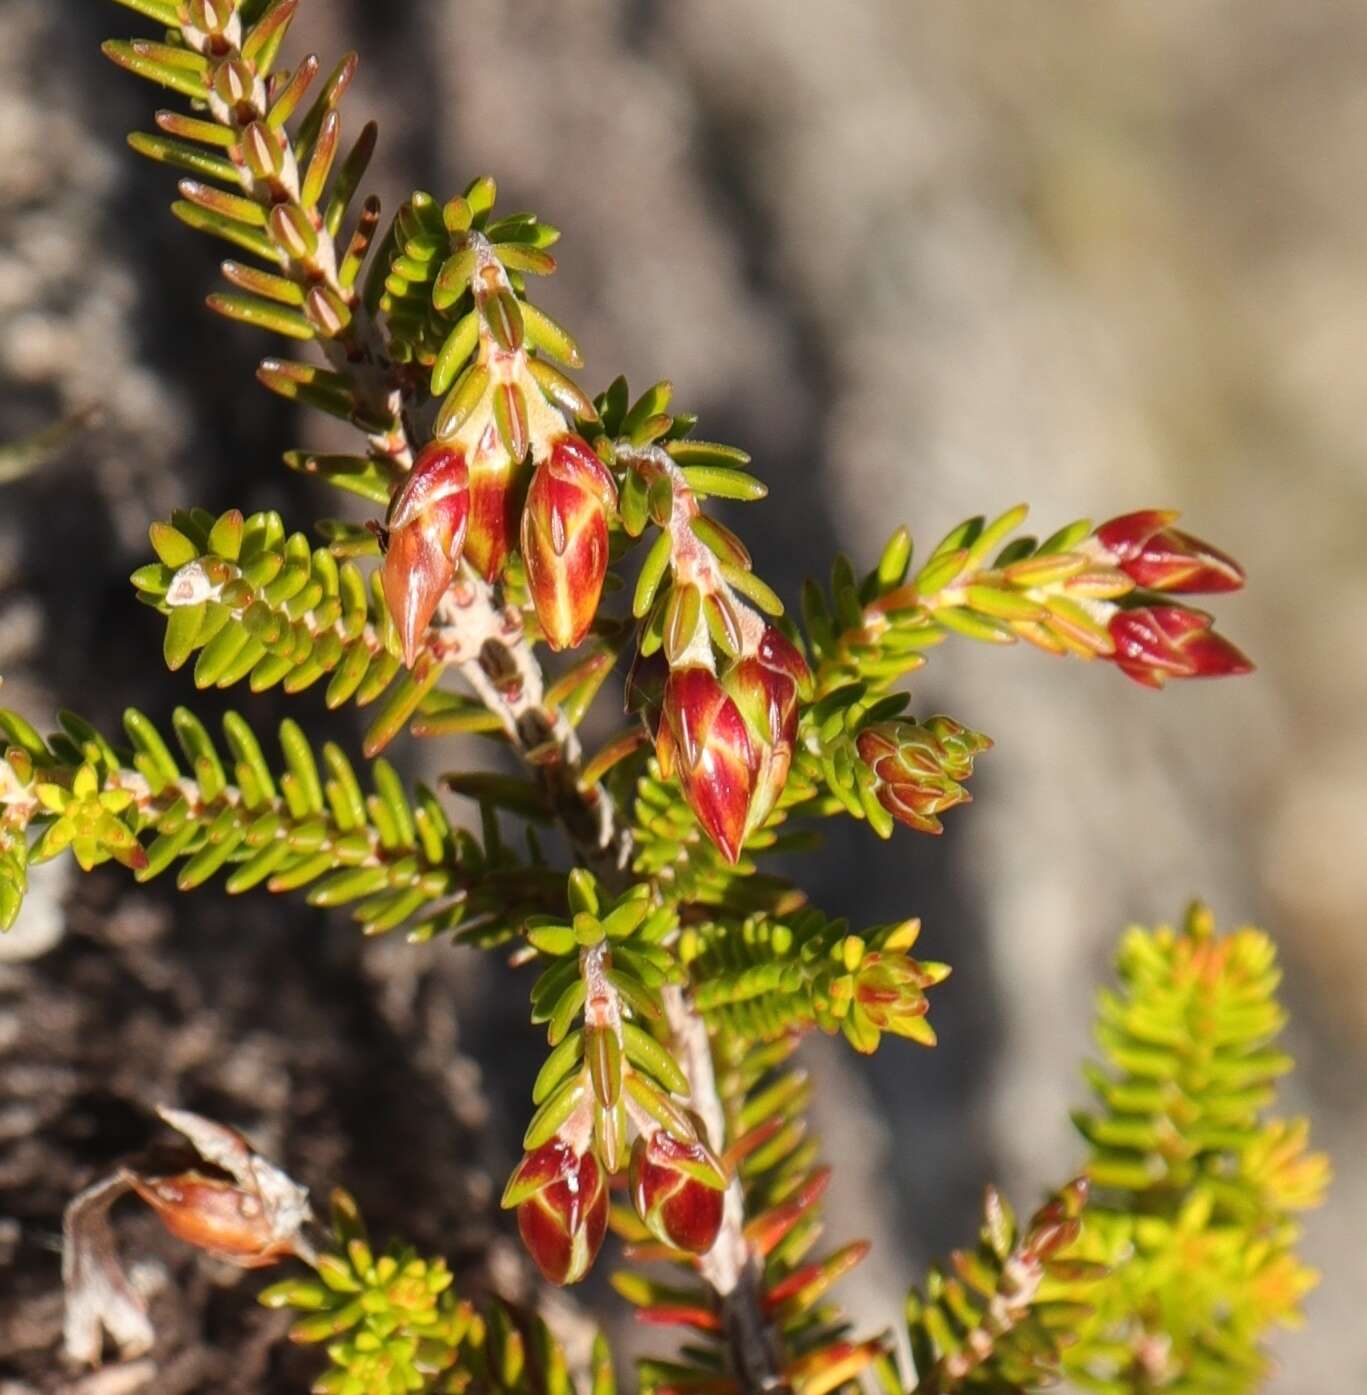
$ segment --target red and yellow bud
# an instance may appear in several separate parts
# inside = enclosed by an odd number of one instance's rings
[[[515,466],[495,436],[492,447],[479,449],[470,463],[470,520],[466,546],[466,558],[488,581],[495,582],[501,576],[517,530],[517,494],[514,488]]]
[[[387,522],[388,542],[381,573],[386,603],[400,635],[405,665],[412,667],[417,658],[423,635],[445,591],[452,583],[466,537],[471,502],[469,473],[462,450],[433,441],[419,454],[408,476],[392,500]]]
[[[1235,676],[1251,672],[1254,666],[1236,646],[1214,631],[1211,615],[1179,606],[1161,605],[1116,611],[1108,625],[1115,651],[1107,657],[1127,676],[1144,686],[1159,688],[1169,679]]]
[[[564,1139],[558,1137],[526,1154],[507,1184],[501,1203],[506,1208],[516,1207],[519,1231],[525,1246],[546,1280],[559,1286],[580,1281],[592,1265],[605,1237],[609,1207],[606,1183],[601,1167],[592,1151],[576,1152]]]
[[[589,445],[577,436],[565,436],[556,442],[547,458],[538,463],[528,490],[521,521],[521,545],[529,589],[545,638],[556,651],[574,646],[582,640],[597,611],[608,563],[608,517],[616,505],[616,488],[612,476]]]
[[[1171,526],[1178,516],[1174,510],[1145,510],[1118,517],[1100,526],[1094,535],[1109,563],[1124,572],[1139,586],[1153,591],[1181,593],[1213,593],[1240,589],[1246,579],[1242,568],[1233,559],[1207,543]]]
[[[136,1194],[154,1210],[170,1234],[227,1262],[246,1268],[264,1267],[296,1253],[297,1230],[282,1229],[261,1195],[229,1181],[189,1171],[171,1176],[146,1176],[131,1172],[126,1175]]]
[[[661,1128],[649,1135],[639,1135],[632,1149],[629,1168],[629,1181],[633,1204],[642,1221],[659,1240],[668,1245],[699,1255],[711,1250],[721,1226],[726,1180],[721,1164],[701,1140],[682,1142]]]
[[[918,1030],[914,1023],[926,1015],[929,1005],[924,989],[935,980],[906,957],[884,955],[876,952],[866,955],[857,972],[854,987],[854,1000],[870,1024],[879,1031],[900,1035],[914,1035]]]
[[[671,671],[665,687],[662,717],[656,738],[657,755],[666,778],[676,770],[683,792],[706,834],[731,863],[737,861],[745,837],[757,766],[756,753],[740,711],[712,671],[700,666],[688,666]]]
[[[755,651],[740,658],[724,675],[723,685],[745,720],[757,758],[755,780],[746,825],[747,833],[762,825],[777,801],[787,780],[797,735],[799,694],[809,691],[811,676],[804,658],[779,630],[767,625]]]
[[[971,775],[974,754],[990,746],[989,739],[945,717],[932,717],[924,726],[908,721],[890,721],[871,725],[859,733],[856,743],[859,756],[873,776],[873,794],[892,817],[917,830],[938,835],[943,831],[938,815],[960,803],[970,802],[971,796],[958,781]]]

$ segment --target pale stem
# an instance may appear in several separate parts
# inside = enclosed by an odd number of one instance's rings
[[[699,1272],[720,1299],[722,1321],[734,1375],[745,1392],[779,1392],[791,1388],[782,1373],[782,1354],[777,1334],[764,1314],[761,1303],[761,1266],[744,1235],[745,1214],[741,1182],[733,1175],[726,1190],[721,1228],[713,1248],[699,1260]],[[661,994],[679,1062],[691,1085],[691,1104],[705,1125],[707,1140],[716,1153],[724,1152],[726,1141],[725,1118],[706,1025],[689,1003],[681,987],[667,986]]]

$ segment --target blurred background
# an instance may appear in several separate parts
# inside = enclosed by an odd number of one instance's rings
[[[842,1289],[864,1327],[899,1321],[900,1295],[930,1257],[972,1237],[981,1186],[994,1179],[1022,1206],[1068,1175],[1082,1152],[1070,1129],[1093,997],[1124,924],[1172,920],[1199,893],[1226,925],[1256,920],[1281,943],[1298,1068],[1285,1096],[1337,1165],[1329,1206],[1308,1220],[1305,1250],[1324,1278],[1306,1306],[1310,1332],[1279,1339],[1278,1392],[1357,1387],[1367,1375],[1367,1050],[1367,572],[1361,541],[1367,510],[1367,9],[1353,0],[1189,0],[1184,5],[790,0],[453,0],[407,5],[310,0],[290,44],[364,54],[343,118],[382,122],[372,182],[390,211],[415,186],[443,196],[492,171],[506,208],[533,207],[566,232],[544,303],[580,337],[591,391],[624,369],[638,388],[667,375],[708,436],[744,445],[773,492],[738,521],[760,570],[787,597],[840,546],[866,565],[899,520],[925,549],[962,518],[1029,500],[1040,528],[1162,504],[1248,565],[1249,590],[1221,606],[1221,626],[1260,663],[1253,678],[1149,694],[1109,670],[951,642],[915,680],[916,712],[946,711],[997,740],[940,841],[841,828],[805,874],[816,902],[861,924],[920,913],[925,954],[956,966],[934,1001],[936,1052],[891,1043],[871,1062],[813,1042],[819,1123],[837,1170],[831,1233],[877,1235],[873,1257]],[[372,942],[297,902],[137,887],[119,874],[77,878],[61,864],[37,876],[21,928],[0,945],[0,1391],[74,1389],[50,1356],[60,1320],[57,1233],[64,1199],[153,1132],[147,1109],[165,1099],[237,1123],[317,1189],[345,1180],[373,1219],[451,1255],[467,1283],[515,1292],[524,1280],[494,1186],[514,1160],[542,1042],[525,1020],[525,982],[469,952]],[[139,30],[135,15],[87,0],[7,0],[0,12],[0,442],[98,401],[105,417],[37,475],[0,486],[0,661],[5,701],[44,727],[65,703],[112,730],[129,702],[163,720],[193,689],[162,670],[158,624],[134,604],[126,575],[146,557],[145,524],[179,505],[278,507],[295,527],[339,510],[338,497],[283,470],[281,450],[334,439],[253,383],[266,339],[202,310],[221,251],[171,219],[172,175],[126,151],[124,132],[148,127],[158,93],[102,62],[98,40]],[[155,1220],[129,1215],[127,1235],[172,1268],[155,1308],[167,1342],[157,1393],[302,1389],[276,1317],[157,1237]],[[405,745],[396,758],[429,774],[487,753]],[[326,717],[312,692],[290,710],[357,747],[353,715]],[[602,1280],[579,1297],[608,1323],[623,1313]],[[266,727],[280,703],[234,691],[234,701]]]

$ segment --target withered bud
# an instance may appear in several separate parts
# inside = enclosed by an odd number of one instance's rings
[[[119,1261],[109,1214],[112,1205],[131,1191],[152,1207],[170,1233],[220,1259],[245,1268],[260,1267],[292,1254],[312,1263],[315,1254],[303,1230],[311,1219],[306,1190],[259,1154],[235,1131],[193,1113],[163,1108],[158,1111],[164,1121],[187,1138],[203,1163],[163,1170],[146,1163],[128,1164],[86,1188],[67,1205],[63,1220],[64,1350],[71,1360],[98,1365],[104,1331],[110,1333],[125,1359],[149,1350],[156,1338],[142,1296],[126,1276]]]
[[[166,1175],[127,1168],[123,1169],[133,1190],[156,1212],[170,1233],[218,1258],[245,1268],[267,1266],[288,1255],[306,1256],[311,1252],[300,1232],[310,1218],[307,1193],[284,1172],[253,1151],[245,1139],[234,1130],[189,1112],[162,1108],[160,1117],[187,1137],[203,1160],[227,1175],[218,1176],[195,1167]]]

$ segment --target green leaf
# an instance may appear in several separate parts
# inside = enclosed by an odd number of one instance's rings
[[[430,390],[435,397],[445,393],[478,344],[479,318],[476,311],[472,310],[461,317],[444,341],[431,370]]]
[[[308,340],[314,338],[315,330],[304,315],[261,297],[215,293],[206,298],[206,303],[210,309],[227,318],[285,335],[298,340]]]
[[[782,601],[772,589],[752,572],[722,561],[720,569],[727,582],[768,615],[776,617],[783,615],[784,609]]]
[[[669,533],[662,531],[655,539],[641,567],[633,597],[632,612],[638,619],[644,617],[654,602],[661,582],[670,564],[672,553],[672,546]]]
[[[583,358],[578,346],[568,332],[538,307],[524,300],[521,304],[522,321],[527,339],[534,348],[571,368],[583,367]]]
[[[563,1082],[535,1113],[524,1134],[523,1147],[529,1151],[535,1150],[551,1139],[574,1111],[584,1096],[587,1086],[582,1075],[577,1075]]]
[[[164,639],[164,658],[168,668],[175,671],[184,664],[193,650],[208,609],[206,603],[201,602],[197,604],[177,607],[171,611]]]
[[[123,41],[109,40],[101,45],[101,51],[116,64],[154,83],[201,102],[207,100],[207,89],[202,75],[192,69],[158,60],[147,55],[155,47],[140,41]]]
[[[623,1044],[628,1061],[649,1074],[668,1091],[685,1096],[689,1093],[688,1080],[667,1048],[636,1024],[628,1022],[623,1024]]]
[[[767,496],[768,488],[764,483],[752,475],[740,470],[720,465],[691,465],[683,468],[682,473],[691,490],[699,497],[716,497],[747,502],[756,501]]]
[[[150,133],[134,132],[127,136],[129,146],[139,153],[158,162],[190,171],[205,178],[234,183],[237,177],[236,170],[230,161],[203,150],[190,143]]]

